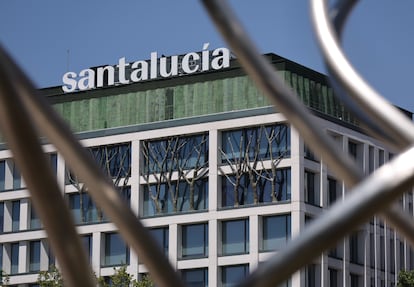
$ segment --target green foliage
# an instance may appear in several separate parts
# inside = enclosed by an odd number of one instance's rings
[[[146,275],[144,275],[142,279],[138,281],[134,281],[136,282],[135,285],[132,286],[136,287],[155,287],[155,285],[151,279],[150,276]]]
[[[38,276],[37,283],[41,287],[62,287],[63,285],[63,280],[62,276],[60,272],[57,268],[57,267],[53,265],[46,271],[41,271]]]
[[[99,287],[154,287],[154,284],[151,279],[147,275],[143,276],[142,280],[137,280],[125,270],[128,268],[125,265],[117,269],[114,268],[115,274],[109,277],[110,283],[106,282],[105,278],[101,277],[97,278],[97,282]],[[41,287],[64,287],[63,279],[59,270],[55,266],[51,266],[48,271],[41,271],[38,276],[37,284]]]
[[[414,287],[414,270],[409,271],[401,270],[399,273],[398,278],[397,287]]]
[[[126,271],[127,267],[125,265],[117,269],[115,268],[114,267],[115,272],[114,275],[110,276],[110,284],[107,283],[102,277],[98,278],[98,285],[101,287],[124,287],[128,286],[133,287],[154,287],[154,284],[150,278],[146,275],[140,280],[138,280],[134,279],[132,275],[131,275]]]
[[[0,270],[0,286],[9,286],[9,281],[10,279],[8,274],[2,270]]]

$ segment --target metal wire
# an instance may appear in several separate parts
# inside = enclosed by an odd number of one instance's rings
[[[154,281],[160,286],[183,286],[180,278],[141,222],[119,196],[112,183],[102,172],[86,151],[74,137],[66,123],[56,113],[45,100],[37,94],[32,84],[27,78],[5,53],[0,47],[0,71],[5,74],[7,81],[1,81],[2,84],[11,83],[13,89],[1,86],[1,96],[13,103],[21,101],[23,106],[13,110],[15,113],[8,114],[2,127],[4,131],[9,131],[5,136],[11,149],[17,152],[15,154],[19,159],[27,144],[40,145],[32,141],[28,142],[17,133],[29,130],[34,131],[33,127],[19,127],[14,119],[17,114],[21,115],[24,122],[34,122],[62,155],[71,169],[76,171],[78,176],[87,187],[92,198],[118,228],[121,235],[129,246],[136,252],[142,261],[148,268]],[[84,276],[89,276],[88,268],[83,268],[81,263],[69,259],[78,253],[67,247],[59,245],[54,251],[63,270],[63,274],[70,286],[90,286]],[[61,221],[61,217],[47,211],[47,205],[52,206],[47,199],[59,196],[63,202],[59,189],[48,189],[41,185],[40,188],[46,196],[38,200],[44,204],[38,208],[46,212],[39,212],[39,216],[43,223],[50,221],[52,226],[60,226],[59,232],[63,228],[73,228],[73,224]],[[25,179],[34,177],[40,179],[40,184],[47,179],[52,183],[56,179],[43,177],[44,170],[28,165],[37,161],[31,153],[24,153],[23,159],[17,162]],[[32,188],[28,183],[32,197],[37,198],[37,189]],[[68,213],[67,205],[59,205],[59,209]],[[83,269],[71,272],[70,267],[81,266]],[[68,239],[77,242],[76,235],[71,235]],[[58,241],[52,236],[49,240],[54,243]],[[48,235],[56,230],[48,228]],[[15,93],[10,95],[10,89]],[[84,285],[78,283],[84,280]],[[10,141],[15,137],[17,141]]]
[[[270,65],[264,61],[225,1],[215,0],[204,0],[203,3],[217,27],[236,55],[248,73],[262,90],[288,119],[304,138],[306,142],[327,164],[335,172],[350,186],[356,185],[362,178],[362,173],[356,174],[353,166],[349,165],[347,156],[330,144],[330,139],[317,126],[297,98],[290,89],[284,87],[284,81],[279,78]],[[273,286],[283,282],[296,270],[309,262],[341,237],[337,237],[319,241],[313,239],[320,238],[325,234],[339,233],[343,237],[352,230],[345,230],[337,220],[345,220],[349,214],[339,215],[339,219],[334,217],[336,207],[330,213],[314,224],[301,235],[301,239],[292,242],[282,254],[278,253],[275,259],[266,263],[247,280],[245,280],[242,286]],[[413,126],[401,113],[381,99],[372,103],[365,97],[367,101],[366,105],[361,105],[362,110],[370,109],[369,115],[375,119],[385,112],[391,113],[395,119],[401,120],[403,124],[399,126],[387,117],[378,122],[387,124],[386,133],[395,138],[405,147],[409,144],[414,133],[410,134]],[[414,243],[413,223],[396,208],[389,209],[383,208],[391,202],[384,199],[378,190],[377,196],[390,223],[410,239]],[[367,216],[364,210],[353,210],[359,217],[352,219],[349,223],[356,225],[363,222],[381,209],[379,209]],[[364,193],[369,191],[356,187],[360,194],[355,195],[359,200],[363,199]],[[322,20],[320,15],[314,17],[315,21],[328,21],[325,13]],[[339,9],[349,9],[353,5],[338,5]],[[355,95],[355,101],[359,103],[364,101],[359,99],[361,91]],[[315,248],[316,241],[323,242],[321,249]],[[347,199],[339,206],[352,205]],[[397,190],[401,191],[401,186],[392,191],[398,196]],[[340,18],[347,13],[339,11]],[[346,16],[339,21],[339,27]],[[367,87],[355,87],[356,90]],[[341,230],[332,229],[339,226]],[[370,187],[362,183],[366,188]],[[308,252],[303,251],[307,248]],[[412,177],[410,181],[412,185]]]
[[[262,57],[224,0],[202,0],[204,6],[250,76],[299,132],[306,142],[338,176],[346,182],[349,187],[355,186],[345,201],[337,204],[314,222],[282,251],[275,255],[247,278],[240,286],[276,286],[290,277],[292,273],[304,266],[321,253],[377,213],[383,211],[390,223],[414,243],[414,227],[412,221],[394,208],[389,209],[389,205],[414,183],[414,163],[411,159],[414,155],[414,127],[411,122],[368,86],[347,61],[341,49],[329,19],[325,0],[312,0],[311,7],[316,32],[329,69],[339,85],[368,117],[375,125],[368,125],[376,132],[380,131],[389,141],[405,151],[364,180],[355,163],[335,145],[325,132],[321,130],[307,110],[292,91]],[[27,183],[36,209],[45,227],[67,283],[71,286],[95,286],[85,256],[79,257],[81,245],[57,185],[42,153],[35,129],[40,130],[60,152],[72,170],[76,170],[94,200],[117,226],[121,235],[148,268],[157,286],[183,286],[182,281],[159,249],[139,220],[123,202],[113,186],[73,136],[65,123],[37,93],[32,84],[0,47],[0,125],[16,161]],[[339,1],[334,19],[336,29],[339,33],[355,1]],[[48,204],[51,198],[55,204]]]

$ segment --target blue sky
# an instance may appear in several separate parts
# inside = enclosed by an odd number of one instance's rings
[[[156,51],[160,54],[173,55],[202,50],[203,43],[210,43],[211,49],[226,45],[214,27],[200,3],[194,0],[173,1],[169,0],[123,0],[119,1],[99,0],[75,0],[71,1],[51,0],[1,0],[0,5],[0,42],[29,75],[38,87],[61,86],[61,77],[67,70],[77,72],[88,67],[118,63],[119,57],[126,57],[127,62],[148,59],[151,52]],[[411,91],[413,76],[414,58],[411,53],[414,49],[413,23],[414,0],[387,1],[365,0],[358,4],[346,28],[344,36],[344,46],[349,58],[365,78],[390,101],[408,110],[414,111],[414,96]],[[324,73],[325,69],[311,28],[308,0],[261,0],[249,1],[233,0],[231,3],[262,53],[272,52]]]

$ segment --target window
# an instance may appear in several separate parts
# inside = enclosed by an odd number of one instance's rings
[[[3,233],[4,231],[4,202],[0,202],[0,233]],[[1,271],[1,267],[0,269]]]
[[[379,167],[383,165],[385,161],[385,154],[384,150],[379,150],[378,159],[378,165]]]
[[[20,201],[18,200],[16,201],[12,201],[12,231],[19,231],[20,227],[19,225],[20,223]]]
[[[360,244],[360,236],[357,232],[352,234],[351,234],[349,239],[350,257],[350,262],[352,263],[359,264],[363,264],[364,259],[363,258],[362,241]]]
[[[362,277],[356,274],[351,273],[350,276],[351,281],[351,285],[349,286],[353,287],[357,287],[362,286]],[[394,286],[393,284],[392,286]]]
[[[85,191],[81,193],[72,193],[68,195],[69,207],[72,213],[76,225],[77,224],[94,223],[106,221],[103,214],[101,210],[99,210],[91,198]]]
[[[19,259],[19,243],[17,242],[18,243],[13,243],[10,245],[10,249],[11,255],[10,253],[11,266],[10,273],[13,274],[17,274],[19,270],[18,271]]]
[[[358,144],[352,141],[349,141],[348,144],[348,151],[349,155],[355,159],[357,159],[358,153]]]
[[[319,272],[319,265],[315,264],[310,264],[305,268],[306,278],[305,276],[306,283],[305,287],[317,287],[321,285],[321,280]]]
[[[96,162],[102,169],[104,172],[113,178],[121,178],[130,176],[131,164],[131,143],[124,143],[120,144],[110,145],[105,145],[88,148]]]
[[[51,167],[55,175],[56,173],[57,175],[57,155],[56,153],[52,153],[50,154],[49,155],[49,156]]]
[[[239,219],[241,220],[223,221],[222,224],[222,255],[226,255],[243,254],[249,252],[249,223],[248,219]]]
[[[310,171],[305,171],[305,179],[304,183],[305,195],[305,202],[313,205],[320,206],[320,198],[318,185],[317,178],[316,174]]]
[[[290,156],[290,127],[285,124],[272,124],[274,125],[251,127],[236,130],[224,131],[222,133],[222,146],[221,150],[222,156],[222,163],[232,165],[243,160],[247,154],[250,161],[273,160]]]
[[[39,241],[31,241],[29,244],[29,272],[36,272],[40,270],[40,254],[41,242]]]
[[[0,244],[0,270],[4,270],[3,265],[3,244]],[[4,278],[0,278],[0,282],[1,285],[3,282],[1,280],[2,279]]]
[[[338,272],[339,274],[338,270],[330,268],[328,268],[329,276],[329,286],[332,287],[338,287],[340,286]]]
[[[0,163],[0,191],[4,191],[6,190],[5,181],[6,162],[5,160],[1,160]]]
[[[249,268],[248,264],[241,264],[243,265],[239,265],[225,266],[221,267],[222,286],[224,287],[228,287],[235,286],[240,282],[247,276],[249,272]]]
[[[18,189],[22,188],[21,184],[22,184],[20,171],[19,171],[17,166],[14,162],[13,164],[13,168],[12,172],[13,178],[13,189]]]
[[[199,135],[182,136],[178,135],[163,139],[149,140],[143,141],[141,151],[143,162],[142,175],[147,176],[158,173],[175,171],[179,169],[184,170],[206,168],[208,164],[208,153],[209,149],[208,142],[208,133],[198,134]]]
[[[105,247],[104,254],[105,254],[103,262],[103,266],[123,265],[129,263],[129,252],[127,247],[120,235],[116,233],[108,233],[104,235],[105,237]]]
[[[308,145],[304,144],[304,157],[309,160],[316,161],[318,161],[316,156],[315,155],[309,147]]]
[[[277,215],[275,216],[269,216],[263,217],[262,226],[262,238],[261,251],[270,251],[279,250],[285,246],[291,235],[291,215]]]
[[[276,202],[281,202],[290,200],[291,193],[290,189],[291,183],[290,172],[290,168],[283,168],[285,169],[265,170],[254,170],[250,176],[249,173],[243,173],[238,175],[228,174],[222,176],[222,207],[234,207],[251,204],[256,204]]]
[[[394,237],[391,237],[389,240],[389,251],[390,249],[389,256],[389,270],[391,273],[395,273],[395,241]]]
[[[116,183],[121,179],[130,176],[131,168],[131,156],[130,143],[122,143],[120,144],[110,145],[106,145],[91,147],[88,149],[92,157],[104,173],[113,178]],[[66,174],[65,183],[68,184],[78,185],[81,182],[77,175],[73,172],[66,168]]]
[[[150,232],[156,241],[159,245],[159,247],[163,250],[165,255],[168,255],[169,243],[169,232],[168,225],[167,227],[163,227],[155,228],[150,229]]]
[[[98,208],[90,196],[87,192],[83,192],[79,193],[72,193],[68,194],[68,202],[75,224],[89,224],[103,222],[109,221],[106,216],[101,209]],[[130,189],[129,185],[124,187],[119,187],[121,195],[126,202],[130,203]]]
[[[87,255],[90,263],[92,259],[92,235],[90,234],[86,234],[88,235],[82,235],[81,238],[82,244]]]
[[[208,224],[204,223],[202,224],[198,224],[184,225],[181,227],[182,239],[182,252],[181,257],[184,258],[205,257],[208,256]]]
[[[328,177],[328,204],[329,206],[332,205],[335,201],[341,197],[340,191],[338,187],[338,183],[337,180],[331,177]]]
[[[30,206],[30,217],[29,228],[33,230],[34,229],[40,229],[41,227],[41,223],[40,219],[37,215],[34,209],[34,207],[32,203]]]
[[[143,216],[155,216],[163,214],[168,214],[180,212],[189,212],[197,210],[206,210],[208,207],[208,178],[203,178],[196,181],[192,184],[190,184],[185,181],[181,181],[159,182],[145,185],[144,188]]]
[[[186,286],[191,287],[207,287],[208,285],[208,269],[206,268],[200,268],[196,269],[189,269],[181,270],[181,272],[182,278],[185,283]]]

